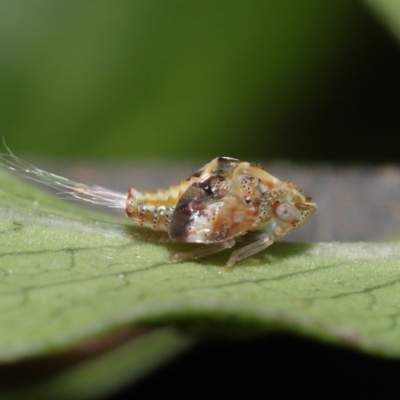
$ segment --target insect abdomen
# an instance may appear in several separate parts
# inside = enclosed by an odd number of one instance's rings
[[[141,192],[133,188],[129,189],[126,204],[126,213],[129,218],[133,219],[136,224],[142,227],[146,227],[158,231],[167,231],[169,226],[172,214],[180,197],[193,182],[190,180],[181,182],[181,184],[172,186],[168,189],[164,190],[161,189],[155,192]]]

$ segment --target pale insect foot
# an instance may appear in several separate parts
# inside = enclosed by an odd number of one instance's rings
[[[231,270],[236,262],[242,260],[251,256],[265,249],[273,243],[273,239],[266,233],[260,233],[255,241],[245,246],[233,251],[229,259],[224,268],[225,271]]]
[[[239,261],[249,257],[265,249],[273,243],[273,239],[267,233],[261,233],[255,241],[245,246],[233,251],[224,267],[224,271],[231,271],[237,261]],[[174,254],[170,259],[170,263],[178,262],[205,257],[229,248],[233,247],[235,243],[235,239],[232,239],[225,242],[214,244],[206,245],[199,247],[187,252],[181,252]]]
[[[206,257],[229,248],[233,247],[235,243],[235,239],[231,239],[224,242],[214,244],[202,245],[190,251],[186,252],[180,252],[175,254],[170,258],[170,262],[178,262],[186,260],[196,259]]]

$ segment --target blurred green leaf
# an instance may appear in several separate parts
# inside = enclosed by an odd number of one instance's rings
[[[382,21],[390,31],[394,34],[398,41],[400,41],[400,2],[396,0],[363,0],[371,9]]]
[[[360,17],[357,4],[346,0],[325,1],[301,0],[288,3],[262,0],[238,1],[167,2],[158,0],[50,2],[46,0],[30,1],[0,2],[0,51],[2,55],[0,66],[0,130],[12,147],[43,154],[62,155],[68,154],[102,158],[107,157],[196,157],[213,158],[218,154],[247,157],[272,157],[280,150],[283,155],[294,133],[289,123],[291,116],[305,108],[311,108],[326,88],[326,81],[345,57]]]
[[[186,349],[193,341],[173,329],[161,328],[148,332],[109,352],[82,362],[55,374],[51,374],[44,380],[42,379],[27,386],[20,385],[13,389],[0,389],[0,397],[4,400],[17,400],[22,399],[39,400],[48,400],[102,398],[119,390],[123,387],[131,384],[166,360],[174,356],[179,352]]]

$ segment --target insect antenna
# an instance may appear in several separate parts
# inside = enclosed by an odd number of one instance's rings
[[[3,142],[8,154],[0,154],[0,164],[15,172],[25,178],[40,183],[58,190],[57,194],[64,198],[76,199],[88,202],[93,204],[105,206],[112,208],[125,210],[127,195],[123,193],[110,190],[96,185],[79,183],[38,168],[26,162],[14,155],[6,145],[3,137]]]

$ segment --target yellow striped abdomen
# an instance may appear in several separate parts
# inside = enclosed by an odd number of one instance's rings
[[[190,180],[181,182],[181,184],[172,186],[168,189],[163,190],[161,189],[155,192],[142,192],[133,188],[129,189],[125,208],[127,216],[132,219],[136,225],[152,229],[158,231],[167,231],[170,223],[172,214],[181,196],[197,179],[192,177]]]

